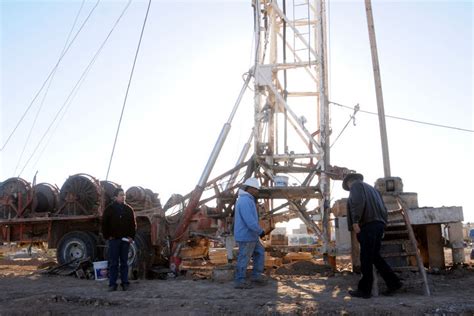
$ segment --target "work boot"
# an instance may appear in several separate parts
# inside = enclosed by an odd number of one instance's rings
[[[129,288],[130,284],[128,283],[123,283],[125,284],[121,284],[121,287],[123,291],[127,291]]]
[[[109,286],[108,289],[109,292],[112,292],[117,290],[117,285],[112,285],[114,286]]]
[[[385,291],[381,293],[382,295],[387,296],[391,296],[400,289],[403,285],[403,283],[401,282],[399,282],[393,286],[388,287]]]
[[[368,299],[371,297],[371,294],[365,293],[359,290],[349,290],[349,294],[353,297]]]
[[[257,278],[253,278],[251,281],[253,285],[254,284],[258,286],[264,286],[268,284],[268,279],[266,278],[267,277],[261,276]]]

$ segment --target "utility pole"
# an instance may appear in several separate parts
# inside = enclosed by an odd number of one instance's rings
[[[384,177],[391,177],[389,154],[387,135],[384,107],[382,89],[380,70],[378,58],[376,39],[374,25],[371,2],[371,0],[365,0],[366,11],[371,52],[374,76],[376,94],[377,106],[378,110],[379,124],[382,148],[383,161],[384,173]]]

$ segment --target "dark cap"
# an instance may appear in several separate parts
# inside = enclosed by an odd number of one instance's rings
[[[358,180],[363,181],[364,178],[362,174],[358,173],[349,173],[344,177],[342,185],[343,189],[347,191],[351,191],[350,190],[348,186],[348,182],[351,180]]]

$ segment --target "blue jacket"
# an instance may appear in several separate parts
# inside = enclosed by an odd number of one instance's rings
[[[245,242],[258,241],[259,237],[263,230],[258,223],[258,218],[255,199],[252,195],[247,192],[243,190],[239,190],[239,195],[238,199],[236,203],[234,221],[234,237],[237,242]]]

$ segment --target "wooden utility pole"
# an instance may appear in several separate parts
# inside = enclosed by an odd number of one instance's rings
[[[372,11],[371,0],[365,0],[366,11],[370,44],[371,48],[371,52],[374,76],[376,95],[377,104],[382,148],[383,161],[384,173],[384,177],[391,177],[389,154],[388,146],[387,133],[385,119],[384,107],[382,89],[380,70],[377,51],[376,38],[375,34],[373,16]]]

